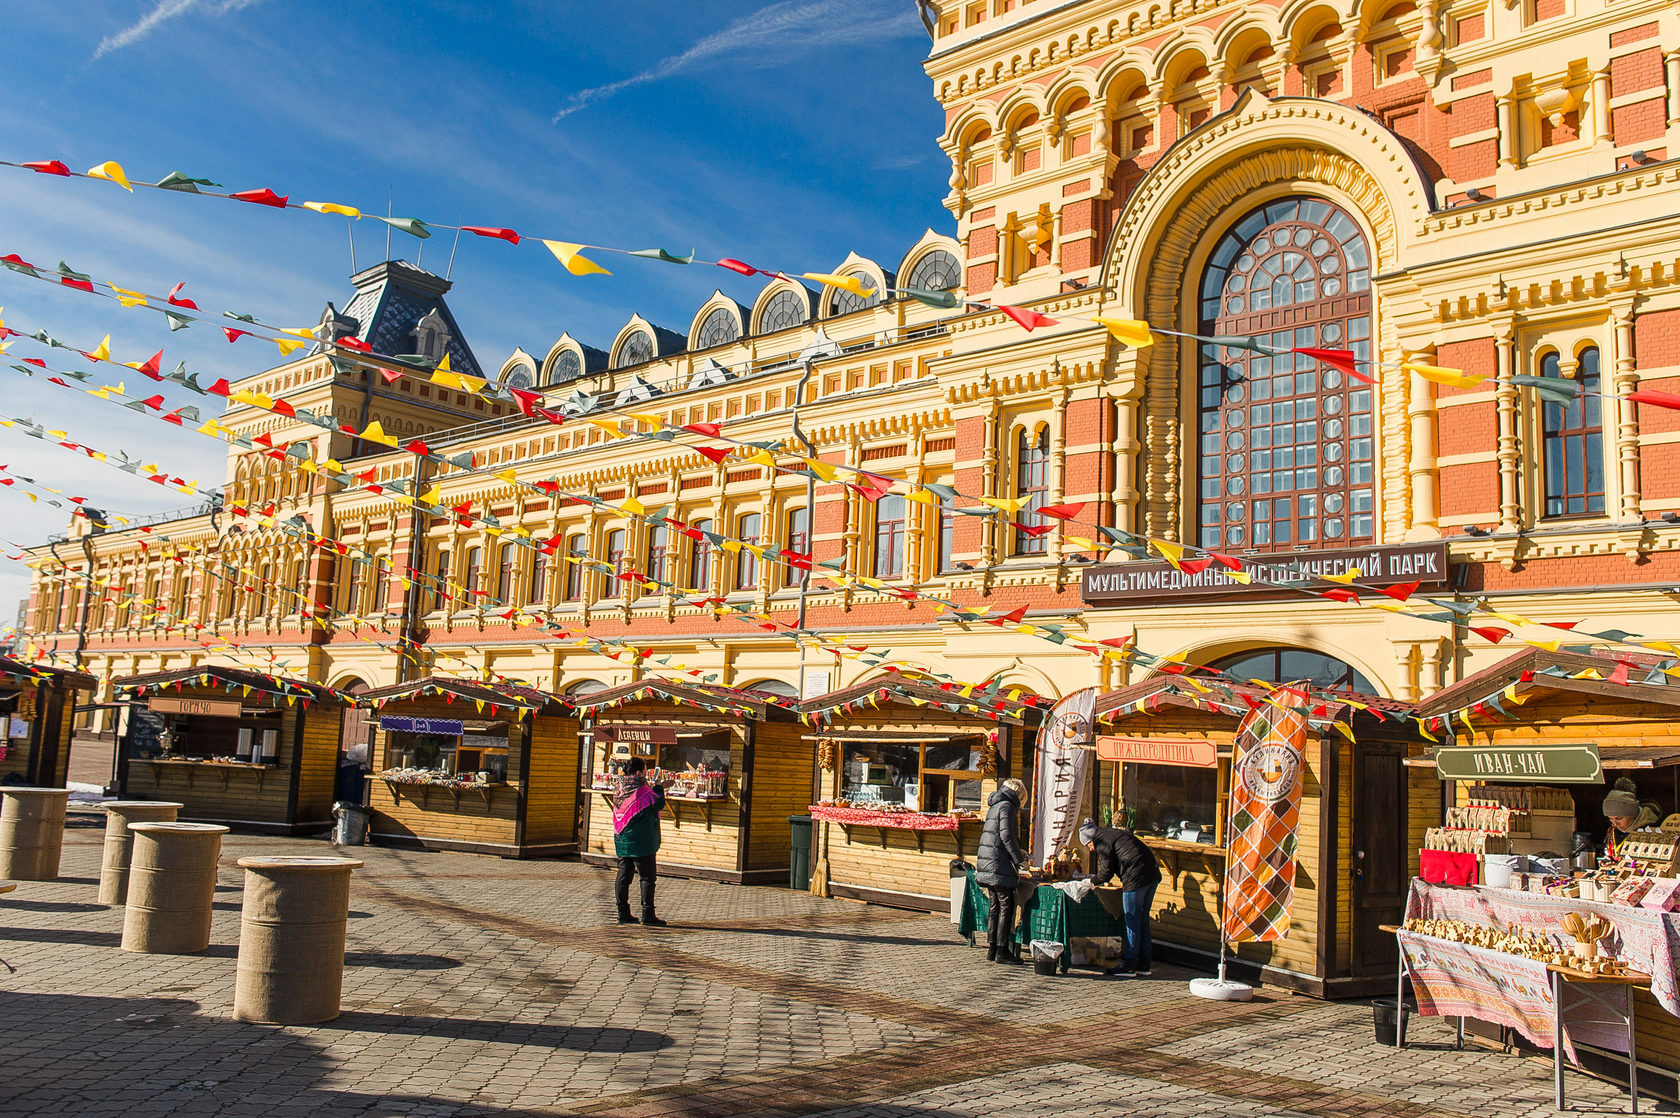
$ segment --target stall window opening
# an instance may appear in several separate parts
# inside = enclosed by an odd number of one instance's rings
[[[981,744],[978,738],[970,741],[903,742],[842,742],[843,767],[842,798],[858,804],[902,805],[908,809],[937,814],[954,810],[981,811],[984,807],[980,766]]]
[[[233,760],[272,764],[278,761],[280,726],[280,715],[276,712],[265,712],[252,716],[233,718],[165,714],[160,741],[167,744],[168,752],[176,757],[189,760]]]
[[[1123,766],[1121,785],[1122,807],[1130,817],[1131,829],[1141,835],[1171,840],[1217,843],[1219,813],[1218,769],[1129,763]]]
[[[485,771],[491,783],[505,783],[508,775],[508,733],[505,723],[480,730],[467,729],[460,735],[390,731],[387,749],[387,767],[435,771],[450,776],[466,776]]]

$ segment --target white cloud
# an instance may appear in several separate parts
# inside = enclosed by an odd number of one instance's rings
[[[573,94],[571,102],[555,113],[554,122],[629,88],[649,84],[693,68],[730,57],[752,66],[785,60],[794,53],[817,47],[828,48],[905,34],[922,34],[916,17],[906,9],[893,8],[891,14],[878,3],[867,0],[820,0],[816,2],[782,0],[734,22],[724,29],[701,38],[685,50],[624,79],[585,89]]]
[[[154,8],[134,24],[115,34],[102,39],[93,55],[95,59],[144,39],[162,24],[195,10],[207,11],[213,14],[224,14],[252,6],[262,0],[158,0]]]

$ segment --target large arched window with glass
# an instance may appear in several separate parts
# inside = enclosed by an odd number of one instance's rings
[[[728,307],[717,307],[710,312],[702,322],[696,336],[696,348],[705,349],[735,341],[740,336],[740,327],[737,315]]]
[[[1336,547],[1370,542],[1374,536],[1373,390],[1341,370],[1290,350],[1305,348],[1350,350],[1358,361],[1371,358],[1370,257],[1362,230],[1346,212],[1321,199],[1291,198],[1266,204],[1245,214],[1217,243],[1201,279],[1201,333],[1223,336],[1236,344],[1202,344],[1199,357],[1198,544],[1208,548],[1286,550],[1302,545]]]
[[[653,360],[655,353],[653,338],[648,332],[639,330],[629,336],[621,346],[615,368],[624,368],[643,364]]]
[[[759,320],[759,333],[766,334],[800,325],[808,318],[809,309],[807,301],[803,295],[792,290],[783,290],[776,293],[765,306]]]
[[[734,588],[741,591],[754,590],[758,588],[758,555],[745,547],[737,553]],[[762,516],[758,513],[750,513],[741,516],[737,521],[738,538],[741,543],[757,545],[762,531]]]
[[[924,255],[911,267],[907,287],[923,290],[948,290],[961,286],[962,270],[955,254],[943,249],[934,249]]]
[[[1600,392],[1600,356],[1597,347],[1581,350],[1574,379],[1580,390],[1569,403],[1547,401],[1542,404],[1542,431],[1545,514],[1546,518],[1599,515],[1605,512],[1605,474]],[[1563,363],[1555,351],[1541,360],[1541,375],[1561,379]]]
[[[552,367],[552,383],[557,385],[568,383],[582,376],[583,368],[580,356],[574,351],[568,349],[561,352],[556,358]]]
[[[1277,683],[1305,682],[1317,689],[1350,691],[1368,695],[1378,694],[1371,681],[1351,665],[1335,657],[1305,649],[1282,647],[1269,647],[1242,652],[1216,660],[1209,665],[1239,679],[1253,679]]]

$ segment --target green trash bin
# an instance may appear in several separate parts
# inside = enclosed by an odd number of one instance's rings
[[[814,831],[812,816],[802,815],[786,817],[791,827],[789,888],[794,890],[808,891],[810,886],[811,858]]]

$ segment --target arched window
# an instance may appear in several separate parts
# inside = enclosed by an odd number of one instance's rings
[[[565,384],[577,379],[582,376],[583,370],[581,359],[575,351],[567,349],[561,352],[556,358],[551,367],[553,384]]]
[[[440,549],[438,554],[433,595],[433,611],[448,611],[453,596],[449,581],[451,566],[451,557],[449,549]]]
[[[787,528],[785,536],[785,549],[800,555],[811,556],[810,539],[810,513],[808,508],[800,507],[787,512]],[[807,577],[807,569],[791,561],[786,569],[785,585],[791,589],[804,585]]]
[[[882,301],[883,293],[879,282],[867,273],[861,272],[846,273],[861,281],[865,288],[873,289],[871,295],[863,296],[841,288],[836,288],[831,292],[828,310],[830,315],[843,315],[878,305]]]
[[[662,523],[653,523],[648,530],[648,546],[643,570],[650,580],[663,581],[668,579],[667,565],[670,547],[670,528]]]
[[[1018,433],[1016,450],[1017,478],[1016,497],[1026,502],[1014,518],[1016,523],[1030,528],[1038,526],[1042,519],[1038,512],[1048,501],[1049,436],[1047,428],[1041,427],[1033,437],[1024,429]],[[1017,555],[1041,555],[1047,553],[1047,534],[1024,531],[1019,527],[1012,529],[1014,537],[1013,553]]]
[[[949,250],[935,249],[922,256],[912,268],[906,286],[924,290],[946,290],[960,287],[962,280],[962,269],[956,257]]]
[[[1281,683],[1304,681],[1318,689],[1347,690],[1368,695],[1376,695],[1376,688],[1368,679],[1346,662],[1324,654],[1296,648],[1266,648],[1238,653],[1215,661],[1208,666],[1227,672],[1238,679],[1258,679],[1263,681]]]
[[[1547,401],[1542,404],[1543,467],[1546,518],[1597,515],[1605,512],[1605,483],[1600,391],[1600,356],[1597,347],[1581,351],[1575,378],[1581,392],[1567,404]],[[1547,377],[1561,377],[1561,358],[1554,352],[1543,359],[1540,373]]]
[[[758,585],[758,556],[744,547],[737,555],[735,585],[736,590],[755,590]],[[737,538],[744,544],[757,544],[762,530],[762,516],[757,513],[749,513],[740,517],[737,523]]]
[[[506,387],[526,390],[532,388],[535,382],[535,375],[529,367],[521,365],[510,369],[507,373],[503,383]]]
[[[639,330],[629,336],[620,349],[616,368],[624,368],[642,364],[653,360],[655,354],[652,336],[645,331]]]
[[[381,555],[374,558],[374,597],[369,611],[376,613],[384,613],[388,609],[390,589],[391,561],[389,557]],[[301,591],[301,584],[292,584]],[[302,600],[300,595],[299,602],[300,608]]]
[[[543,603],[546,592],[548,557],[546,552],[539,550],[532,553],[532,561],[526,597],[527,605],[538,605]]]
[[[462,582],[463,594],[462,608],[469,608],[477,603],[479,595],[481,574],[483,567],[483,548],[477,546],[468,548]]]
[[[712,578],[712,544],[704,533],[712,531],[714,522],[708,518],[694,522],[691,526],[693,532],[690,559],[690,588],[706,593],[710,593]]]
[[[515,569],[515,549],[511,546],[502,546],[498,573],[495,605],[511,605],[514,587]]]
[[[606,536],[606,559],[612,570],[605,596],[612,597],[620,591],[622,585],[616,576],[625,570],[627,535],[627,531],[622,528],[610,530]]]
[[[903,576],[906,532],[906,503],[903,497],[895,494],[881,496],[875,503],[875,532],[873,566],[873,577],[880,579],[895,579]]]
[[[272,581],[272,567],[265,563],[259,569],[257,579],[258,584],[257,589],[256,615],[260,617],[267,615],[270,606]],[[152,583],[149,588],[148,598],[156,598],[156,584]]]
[[[717,307],[710,312],[702,322],[696,336],[697,348],[704,349],[733,342],[739,338],[740,328],[736,314],[726,307]]]
[[[346,561],[349,565],[348,576],[345,580],[345,596],[342,608],[345,612],[353,614],[359,613],[362,609],[367,563],[366,559],[355,557],[347,557]]]
[[[1199,544],[1203,546],[1285,551],[1303,543],[1343,546],[1371,541],[1374,535],[1373,391],[1341,370],[1296,353],[1267,354],[1240,346],[1200,346],[1199,407]],[[1368,249],[1362,232],[1349,215],[1321,199],[1291,198],[1267,204],[1244,215],[1218,242],[1201,280],[1201,332],[1249,339],[1274,351],[1307,348],[1350,350],[1358,361],[1370,358],[1371,314]]]
[[[782,290],[774,295],[766,305],[760,318],[759,333],[770,333],[802,324],[806,320],[808,313],[807,302],[803,295],[791,290]]]
[[[582,598],[583,570],[581,559],[587,555],[582,534],[573,534],[567,537],[566,552],[568,560],[566,567],[564,600],[569,602],[578,601]]]

